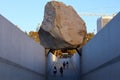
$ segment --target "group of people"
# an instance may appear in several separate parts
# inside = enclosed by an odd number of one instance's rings
[[[59,68],[59,71],[61,75],[62,78],[63,75],[63,69],[68,68],[69,64],[67,60],[67,62],[64,61],[63,64],[64,65]],[[56,77],[57,71],[57,70],[56,66],[54,66],[53,73]]]

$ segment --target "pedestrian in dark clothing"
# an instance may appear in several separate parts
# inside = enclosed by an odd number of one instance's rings
[[[65,62],[63,62],[63,66],[64,70],[66,65]]]
[[[61,77],[63,77],[63,68],[61,66],[60,69]]]
[[[68,69],[69,65],[69,64],[67,60],[66,65]]]
[[[54,66],[53,73],[56,77],[57,70],[56,66]]]

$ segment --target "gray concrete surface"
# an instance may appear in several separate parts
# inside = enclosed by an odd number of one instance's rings
[[[71,61],[73,65],[74,63],[73,67],[74,66],[79,74],[80,74],[80,65],[81,67],[80,62],[80,55],[77,53],[76,53],[71,57]]]
[[[81,62],[83,63],[81,63],[82,75],[83,79],[81,80],[119,80],[120,78],[119,73],[120,75],[120,68],[119,70],[120,64],[120,39],[119,41],[120,37],[120,13],[118,13],[105,27],[94,36],[94,38],[93,38],[83,47],[82,52]]]
[[[48,74],[48,79],[46,80],[80,80],[80,73],[78,71],[80,70],[78,68],[73,65],[77,65],[73,63],[72,58],[64,58],[60,59],[62,58],[57,58],[57,61],[55,62],[51,62],[53,63],[52,67],[48,66],[50,67],[48,71],[49,71]],[[68,69],[67,67],[63,70],[64,72],[63,73],[63,77],[61,77],[61,75],[59,71],[60,67],[64,65],[61,64],[65,61],[65,62],[68,61],[69,63]],[[57,68],[57,72],[56,77],[53,73],[53,68],[54,64]]]
[[[39,80],[44,77],[45,79],[46,68],[46,64],[45,49],[40,45],[30,38],[23,32],[19,29],[13,24],[1,15],[0,16],[0,80]],[[36,79],[31,78],[32,76]],[[20,74],[18,75],[16,77],[16,74]],[[37,76],[36,74],[37,72]],[[22,79],[21,78],[22,75]],[[4,76],[1,76],[2,75]]]

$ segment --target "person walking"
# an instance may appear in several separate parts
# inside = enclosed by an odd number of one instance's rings
[[[66,63],[67,68],[68,70],[69,65],[68,60]]]
[[[63,77],[63,69],[61,65],[60,69],[61,77]]]
[[[53,71],[54,76],[56,76],[57,72],[57,69],[55,65]]]
[[[63,63],[63,67],[65,70],[66,63],[65,65],[65,60]]]

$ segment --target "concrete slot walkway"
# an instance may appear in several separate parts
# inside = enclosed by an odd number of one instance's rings
[[[62,78],[59,71],[59,69],[62,65],[63,60],[61,59],[62,60],[58,60],[55,64],[57,68],[57,75],[55,75],[57,76],[53,75],[52,68],[50,71],[48,75],[48,80],[80,80],[80,75],[77,69],[75,69],[73,65],[75,65],[71,63],[70,58],[69,61],[69,68],[67,69],[68,68],[64,69],[63,76]]]

